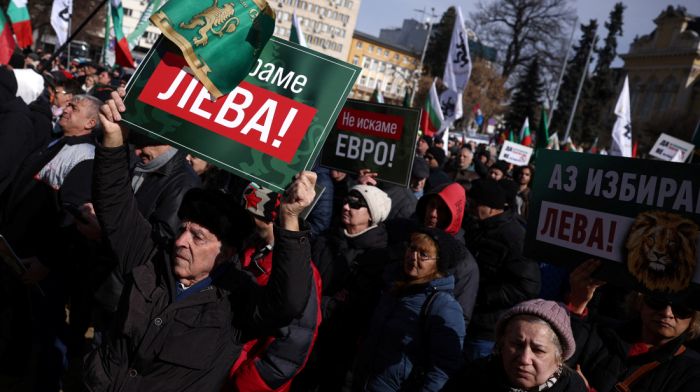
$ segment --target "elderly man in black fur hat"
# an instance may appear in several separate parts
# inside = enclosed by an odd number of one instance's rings
[[[83,374],[84,386],[91,391],[148,391],[153,390],[216,391],[221,388],[246,342],[275,330],[302,316],[311,291],[312,279],[309,239],[310,227],[299,215],[313,200],[316,175],[310,172],[299,173],[282,198],[274,228],[275,246],[272,262],[272,270],[267,286],[258,286],[248,274],[235,268],[234,262],[243,240],[254,228],[248,213],[228,195],[216,190],[191,189],[185,196],[178,212],[182,223],[174,241],[153,243],[150,224],[139,216],[127,169],[127,148],[123,143],[128,130],[120,125],[124,91],[120,89],[100,111],[105,130],[103,145],[97,146],[93,176],[93,194],[95,210],[103,232],[103,239],[110,242],[118,257],[120,271],[127,279],[115,319],[101,346],[86,356]]]

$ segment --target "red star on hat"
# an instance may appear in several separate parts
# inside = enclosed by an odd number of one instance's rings
[[[255,193],[256,189],[254,187],[250,186],[250,188],[254,191],[249,194],[244,196],[246,200],[246,208],[247,210],[250,206],[257,210],[258,208],[258,203],[263,200],[262,199],[256,196]]]

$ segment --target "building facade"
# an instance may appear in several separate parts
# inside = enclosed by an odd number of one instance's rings
[[[631,44],[629,52],[620,56],[624,61],[623,71],[626,71],[629,79],[632,116],[644,120],[672,112],[682,115],[696,115],[700,110],[700,36],[700,17],[688,14],[684,6],[674,8],[670,6],[653,21],[657,26],[654,31],[637,39]]]
[[[123,21],[123,31],[125,36],[127,36],[135,30],[143,13],[149,5],[150,1],[138,0],[122,0],[122,4],[124,16]],[[132,55],[140,60],[151,48],[161,33],[159,29],[153,25],[149,21],[146,29],[146,33],[140,38],[138,45],[133,48]],[[160,5],[166,4],[167,0],[163,0]]]
[[[385,99],[385,103],[402,104],[407,88],[412,87],[414,72],[418,69],[421,53],[356,30],[353,34],[350,50],[346,60],[351,63],[362,67],[361,73],[348,98],[368,101],[377,85],[379,86]]]
[[[274,31],[274,36],[285,39],[289,39],[292,15],[296,12],[304,35],[310,48],[314,50],[344,61],[348,56],[360,6],[362,0],[287,0],[271,1],[267,0],[276,15],[276,23]]]

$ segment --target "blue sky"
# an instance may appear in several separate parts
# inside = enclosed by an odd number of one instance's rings
[[[437,21],[445,10],[452,5],[459,5],[462,9],[463,14],[468,24],[468,14],[476,10],[477,1],[433,0],[429,2],[416,0],[364,0],[361,4],[356,29],[363,32],[377,36],[381,28],[390,27],[401,27],[403,19],[413,18],[420,20],[421,14],[413,10],[434,7]],[[669,5],[684,5],[690,14],[700,15],[700,1],[675,0],[671,3],[654,0],[626,0],[622,2],[627,6],[623,15],[623,36],[618,38],[618,53],[627,53],[631,42],[636,35],[642,36],[651,32],[655,27],[653,20]],[[577,10],[580,22],[587,23],[591,19],[597,19],[600,27],[599,34],[604,36],[607,32],[603,25],[607,19],[616,1],[604,0],[580,0],[572,2],[573,7]],[[622,67],[623,63],[619,56],[612,65],[616,67]],[[575,41],[580,35],[578,29]]]

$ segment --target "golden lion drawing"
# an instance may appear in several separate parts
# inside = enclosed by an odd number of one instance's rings
[[[678,292],[688,287],[697,263],[697,247],[696,240],[699,228],[692,220],[685,218],[680,215],[657,211],[640,213],[633,227],[627,242],[628,255],[627,260],[629,272],[634,276],[645,286],[651,290],[667,290],[671,293]]]
[[[223,36],[224,32],[229,33],[234,32],[240,21],[237,17],[234,17],[234,4],[230,3],[224,4],[220,9],[218,6],[218,0],[214,0],[214,4],[199,14],[193,16],[188,25],[181,21],[180,28],[193,29],[198,26],[204,26],[198,31],[199,37],[193,37],[193,43],[197,46],[201,45],[205,46],[208,42],[208,31],[221,37]],[[218,31],[213,28],[223,25]]]

